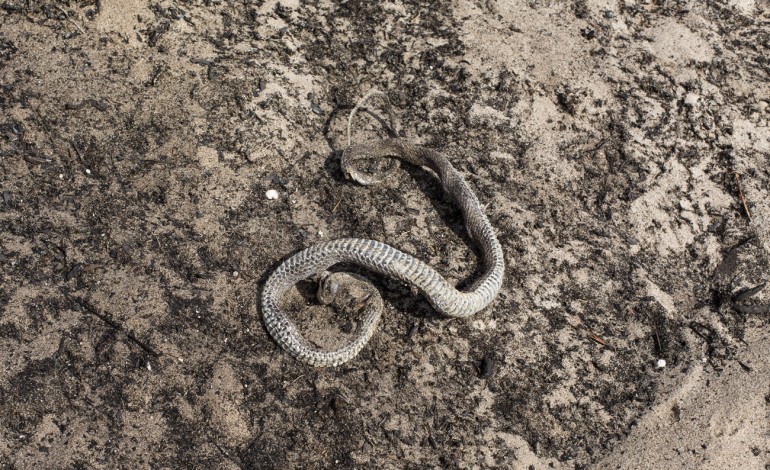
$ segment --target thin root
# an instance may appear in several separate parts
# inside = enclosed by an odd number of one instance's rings
[[[375,88],[372,88],[360,99],[351,112],[348,118],[347,134],[348,140],[348,147],[352,145],[352,138],[351,133],[352,125],[352,121],[355,115],[364,104],[371,98],[377,96],[382,98],[386,106],[386,111],[388,112],[390,123],[389,123],[392,133],[397,133],[395,115],[392,108],[392,105],[387,95]]]
[[[738,188],[739,194],[741,200],[746,213],[750,222],[753,222],[753,220],[748,207],[744,194],[741,187],[739,174],[736,171],[735,176]]]

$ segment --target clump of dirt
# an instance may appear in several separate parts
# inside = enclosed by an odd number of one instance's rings
[[[0,343],[0,461],[5,468],[61,467],[394,468],[586,467],[611,452],[657,397],[663,358],[674,375],[703,362],[714,372],[739,359],[745,329],[767,326],[770,289],[761,289],[770,271],[770,125],[768,11],[751,2],[694,4],[624,1],[531,2],[515,7],[505,2],[381,2],[168,0],[111,2],[69,1],[11,1],[0,4]],[[468,321],[442,319],[415,291],[393,280],[372,276],[387,305],[381,329],[359,357],[337,369],[313,369],[281,352],[263,328],[259,306],[260,285],[283,258],[318,241],[347,236],[378,239],[417,256],[454,281],[467,286],[478,268],[458,211],[427,170],[407,166],[382,186],[362,188],[344,180],[339,168],[348,111],[358,98],[373,86],[389,93],[406,138],[445,152],[477,192],[505,250],[508,278],[493,306]],[[307,297],[295,296],[292,313],[300,325],[324,329]],[[384,136],[376,118],[357,117],[355,140]]]

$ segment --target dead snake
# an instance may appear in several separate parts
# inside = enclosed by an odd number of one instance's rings
[[[336,264],[346,262],[407,282],[420,290],[437,311],[451,317],[467,317],[483,309],[495,298],[501,287],[504,274],[504,262],[502,248],[475,195],[461,175],[441,153],[394,137],[362,144],[350,145],[350,125],[357,110],[372,96],[382,96],[385,100],[392,124],[394,120],[392,110],[386,96],[382,92],[372,91],[361,99],[348,118],[348,146],[341,157],[341,166],[345,175],[363,185],[370,185],[383,179],[357,169],[355,164],[365,160],[395,158],[432,170],[438,177],[445,191],[452,196],[461,209],[469,236],[480,248],[485,273],[465,291],[459,291],[426,263],[379,241],[354,238],[342,238],[314,245],[296,254],[281,264],[269,277],[263,289],[262,306],[264,320],[267,330],[280,346],[298,359],[315,366],[337,366],[355,357],[371,338],[380,320],[383,304],[377,290],[365,303],[363,319],[353,340],[338,349],[329,351],[319,349],[304,338],[295,325],[281,310],[278,303],[281,295],[299,281],[315,276],[319,279],[318,297],[321,303],[329,303],[339,289],[344,273],[327,273],[327,269]]]

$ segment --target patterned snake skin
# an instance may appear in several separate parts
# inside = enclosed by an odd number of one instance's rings
[[[467,317],[485,308],[496,296],[501,286],[504,274],[504,262],[502,249],[487,218],[482,211],[478,199],[463,178],[443,155],[430,149],[413,145],[397,137],[361,144],[349,145],[342,155],[341,166],[346,176],[364,185],[374,184],[383,178],[357,169],[364,160],[396,158],[431,170],[438,176],[444,189],[461,208],[470,238],[479,246],[485,273],[467,290],[459,291],[427,264],[382,242],[367,239],[345,238],[317,244],[297,253],[279,266],[268,279],[263,290],[262,309],[267,330],[282,348],[300,360],[316,366],[337,366],[355,357],[371,338],[380,319],[383,305],[378,293],[367,298],[363,310],[363,319],[353,340],[340,348],[330,351],[321,350],[303,338],[295,325],[281,310],[278,303],[282,294],[299,281],[315,276],[319,281],[318,298],[323,303],[329,303],[339,289],[343,273],[327,273],[327,269],[336,264],[346,262],[404,281],[418,288],[438,311],[450,317]],[[386,96],[376,91],[366,95],[352,111],[349,119],[348,136],[350,140],[350,126],[353,116],[366,100],[373,96]],[[393,114],[390,105],[386,100],[392,124]]]

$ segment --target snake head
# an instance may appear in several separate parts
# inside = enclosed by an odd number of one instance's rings
[[[318,284],[317,297],[320,304],[325,305],[332,303],[339,290],[340,286],[335,274],[325,271],[320,274]]]

